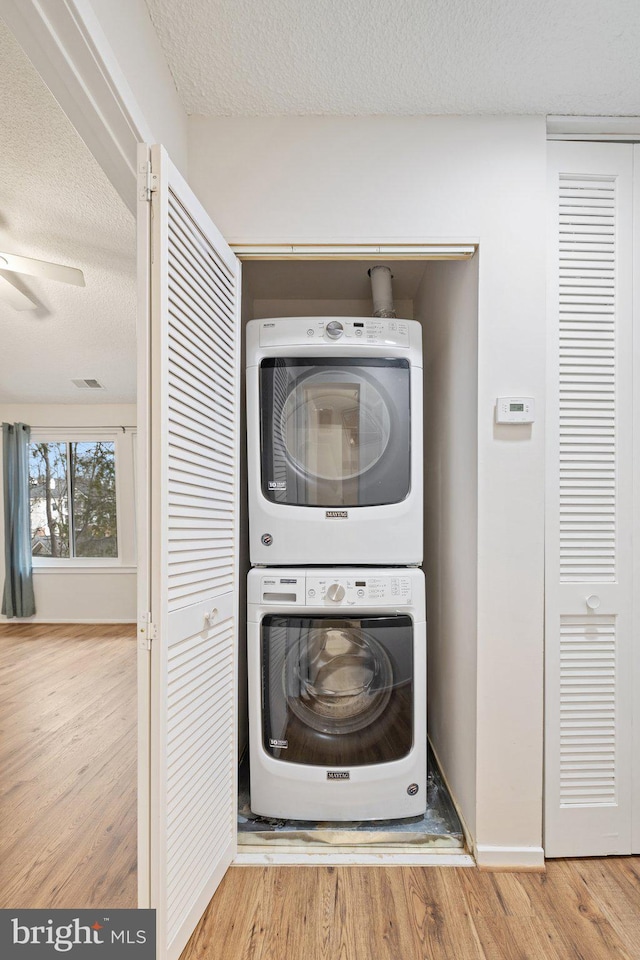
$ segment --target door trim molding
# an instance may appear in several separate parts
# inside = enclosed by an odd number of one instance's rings
[[[345,243],[317,242],[306,240],[285,242],[253,242],[238,240],[228,241],[229,245],[240,260],[331,260],[335,259],[356,260],[368,260],[376,258],[388,260],[468,260],[474,256],[479,246],[479,240],[476,238],[460,240],[392,240],[373,243],[368,240],[353,240]]]
[[[588,116],[548,115],[547,120],[547,140],[566,140],[626,142],[640,142],[640,117],[606,117]]]

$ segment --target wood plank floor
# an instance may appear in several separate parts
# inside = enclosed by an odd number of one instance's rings
[[[136,662],[135,625],[50,625],[0,624],[0,908],[71,907],[133,907],[137,905],[136,851]]]
[[[548,960],[640,960],[640,857],[547,862],[547,873],[484,873],[472,868],[360,867],[231,867],[182,955],[181,960]]]

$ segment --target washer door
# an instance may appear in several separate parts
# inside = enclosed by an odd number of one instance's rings
[[[410,486],[410,427],[409,362],[401,359],[324,358],[315,359],[279,358],[263,360],[260,373],[262,485],[264,495],[273,502],[314,506],[369,506],[399,502],[407,496]]]
[[[408,755],[413,743],[413,625],[407,616],[345,619],[266,616],[262,623],[263,746],[272,757],[289,762],[322,765],[352,766],[392,761]]]
[[[317,732],[340,735],[361,730],[373,723],[387,706],[393,687],[393,675],[391,663],[384,649],[371,634],[365,634],[361,628],[340,623],[335,625],[324,624],[309,631],[288,650],[285,660],[284,680],[287,703],[293,714]]]

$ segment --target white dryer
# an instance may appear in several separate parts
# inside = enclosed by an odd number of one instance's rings
[[[247,409],[250,557],[252,565],[341,564],[402,565],[421,563],[423,556],[423,520],[422,367],[421,327],[417,321],[380,318],[319,318],[297,317],[254,320],[247,326]]]
[[[256,814],[277,818],[311,820],[369,820],[419,816],[426,810],[426,623],[424,575],[417,569],[348,568],[325,570],[285,569],[253,569],[248,576],[248,628],[249,724],[251,807]]]

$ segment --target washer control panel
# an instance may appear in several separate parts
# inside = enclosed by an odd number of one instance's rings
[[[335,571],[323,576],[282,576],[277,573],[263,576],[261,582],[261,602],[267,604],[321,606],[329,608],[335,607],[364,606],[394,606],[411,604],[412,600],[410,578],[401,575],[381,577],[374,574],[354,577],[344,577]]]
[[[306,576],[306,603],[310,606],[340,607],[349,606],[371,606],[382,605],[393,606],[411,603],[411,584],[409,578],[402,576],[380,577],[373,574],[371,576],[343,577],[330,572],[325,577]]]
[[[264,319],[260,323],[260,347],[295,346],[306,344],[323,344],[341,343],[396,346],[408,348],[410,344],[409,321],[400,319],[374,318],[330,318],[297,317],[289,318]]]

